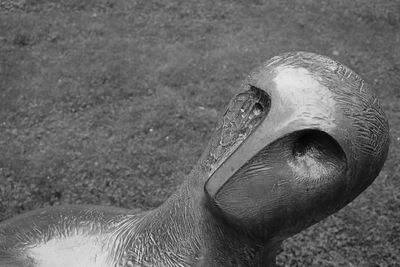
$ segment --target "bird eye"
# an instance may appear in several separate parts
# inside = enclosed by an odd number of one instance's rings
[[[263,111],[263,106],[261,104],[257,102],[257,103],[254,104],[253,109],[253,114],[256,116],[260,115]]]

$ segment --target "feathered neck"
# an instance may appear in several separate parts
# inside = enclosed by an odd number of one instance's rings
[[[236,266],[275,266],[276,246],[259,244],[249,237],[243,231],[228,224],[216,214],[204,193],[203,187],[199,184],[199,177],[190,177],[163,205],[146,213],[131,216],[121,223],[117,228],[115,241],[113,247],[113,258],[123,266],[133,264],[132,266]],[[200,174],[196,169],[191,174],[191,176]]]

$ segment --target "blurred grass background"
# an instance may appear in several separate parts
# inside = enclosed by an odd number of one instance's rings
[[[328,55],[351,67],[374,87],[390,120],[392,141],[387,162],[379,177],[369,189],[343,210],[285,242],[277,263],[284,266],[400,266],[400,1],[346,0],[263,1],[189,0],[184,1],[138,0],[0,0],[0,221],[23,212],[41,207],[63,204],[80,203],[110,205],[148,209],[159,205],[177,188],[198,158],[212,131],[220,114],[240,83],[250,70],[272,56],[291,50],[304,50]]]

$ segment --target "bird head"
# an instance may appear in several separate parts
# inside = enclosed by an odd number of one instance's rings
[[[327,57],[305,52],[294,52],[274,57],[251,73],[241,86],[241,92],[231,100],[210,142],[201,164],[208,173],[204,188],[207,197],[215,210],[228,222],[243,229],[257,239],[265,241],[274,238],[282,240],[304,229],[341,209],[356,197],[372,183],[379,173],[387,156],[389,140],[389,128],[387,120],[377,99],[366,82],[347,67]]]

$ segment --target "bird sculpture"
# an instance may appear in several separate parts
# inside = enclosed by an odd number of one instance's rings
[[[82,267],[153,266],[157,267],[214,266],[274,266],[277,252],[283,240],[314,224],[341,209],[355,198],[372,183],[379,173],[387,156],[389,140],[389,126],[382,108],[367,83],[349,68],[327,57],[307,52],[291,52],[274,57],[253,71],[242,83],[239,94],[233,97],[224,113],[204,152],[180,188],[159,207],[149,211],[140,211],[111,207],[71,205],[40,209],[0,222],[0,266],[23,267]]]

